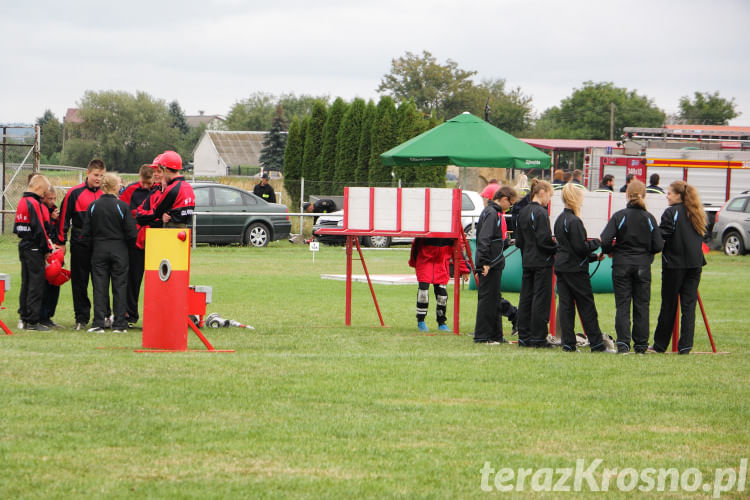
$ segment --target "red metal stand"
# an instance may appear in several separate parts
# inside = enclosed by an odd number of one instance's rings
[[[679,322],[680,324],[680,302],[678,296],[677,303],[677,308],[675,320],[672,333],[672,353],[678,353],[678,346],[680,331]],[[698,301],[707,333],[712,349],[712,353],[716,354],[717,350],[711,331],[703,303],[699,292],[697,292]]]

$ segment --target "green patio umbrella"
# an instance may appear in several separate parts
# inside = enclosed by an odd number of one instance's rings
[[[472,167],[484,167],[530,169],[550,169],[550,157],[544,153],[496,127],[469,113],[465,112],[438,126],[397,146],[381,155],[383,166],[450,165]]]

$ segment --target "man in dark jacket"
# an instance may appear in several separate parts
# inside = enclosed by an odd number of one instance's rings
[[[144,265],[145,251],[137,247],[135,243],[129,247],[129,265],[127,295],[127,306],[126,317],[129,325],[137,322],[139,318],[138,304],[140,289],[144,272]],[[120,200],[128,204],[129,210],[135,219],[136,211],[151,194],[155,170],[151,164],[143,164],[139,171],[139,181],[129,184],[120,196]]]
[[[336,205],[334,201],[329,199],[320,199],[313,203],[305,203],[303,206],[304,211],[310,213],[330,213],[336,211]],[[314,223],[317,221],[318,217],[314,217]]]
[[[128,247],[134,244],[137,234],[134,218],[126,203],[117,198],[121,181],[117,175],[110,173],[104,176],[101,184],[103,195],[88,208],[81,240],[91,247],[92,263],[92,280],[94,292],[94,319],[89,332],[98,333],[104,332],[109,296],[110,280],[112,285],[114,318],[112,326],[114,333],[127,332],[126,303],[128,268]]]
[[[254,187],[253,192],[255,195],[270,203],[276,203],[275,192],[273,188],[269,183],[269,176],[267,173],[263,173],[261,177],[261,182]]]

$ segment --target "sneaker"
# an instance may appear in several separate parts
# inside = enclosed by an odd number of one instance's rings
[[[59,328],[61,326],[56,323],[52,320],[50,319],[48,320],[40,321],[40,325],[41,324],[51,329]]]
[[[591,350],[592,353],[598,353],[615,354],[618,352],[613,349],[607,348],[603,348],[605,349],[601,349]]]
[[[93,327],[86,330],[90,333],[105,333],[105,329],[101,327]]]
[[[438,326],[438,330],[441,331],[451,331],[451,329],[445,324],[441,324]]]
[[[137,323],[128,321],[127,326],[128,324],[128,328],[135,328],[136,324]]]
[[[19,319],[17,327],[19,328],[17,329],[24,329],[24,321]]]
[[[116,328],[111,331],[114,333],[127,333],[127,329],[123,328]]]
[[[418,329],[421,331],[426,332],[430,330],[424,321],[420,321],[419,323],[418,321]]]
[[[474,342],[478,344],[493,345],[501,345],[501,342],[493,340],[489,340],[485,341],[476,341]]]
[[[86,324],[84,323],[77,322],[74,329],[77,331],[80,331],[86,329]]]
[[[112,315],[110,316],[105,318],[104,321],[104,328],[111,328],[114,318],[114,316]]]
[[[26,323],[24,327],[25,330],[40,331],[50,331],[50,328],[40,323]]]

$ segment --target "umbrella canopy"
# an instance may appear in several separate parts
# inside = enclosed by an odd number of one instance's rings
[[[438,126],[397,146],[381,155],[383,166],[449,165],[473,167],[485,167],[529,169],[533,168],[550,169],[550,157],[544,153],[496,127],[469,113],[465,112]]]

